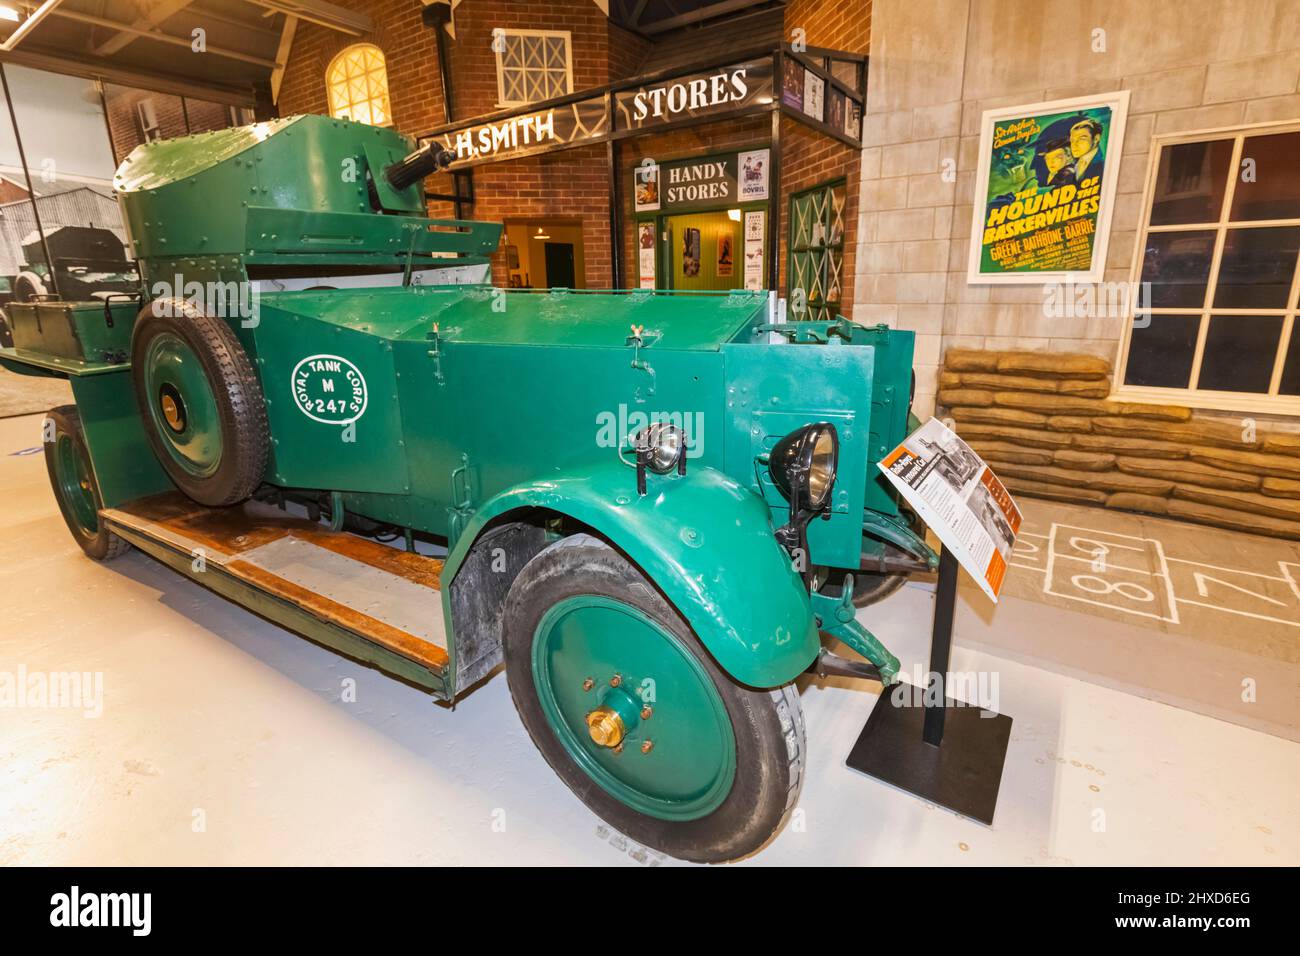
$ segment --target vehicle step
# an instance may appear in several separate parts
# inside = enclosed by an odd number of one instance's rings
[[[205,563],[265,593],[433,670],[442,670],[449,663],[439,589],[443,560],[408,552],[287,514],[271,505],[255,502],[224,508],[204,507],[175,492],[137,500],[100,513],[109,524],[145,537]],[[202,582],[201,571],[190,574]]]

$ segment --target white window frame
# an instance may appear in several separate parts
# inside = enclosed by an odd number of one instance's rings
[[[518,29],[499,28],[501,38],[519,37],[563,38],[565,45],[565,89],[561,95],[566,95],[573,92],[573,48],[571,31]],[[498,97],[497,107],[512,107],[523,106],[535,101],[506,99],[502,57],[503,51],[494,47],[497,77]]]
[[[1300,226],[1300,218],[1232,222],[1230,213],[1240,170],[1244,140],[1255,136],[1300,131],[1300,121],[1279,121],[1152,136],[1141,218],[1131,264],[1132,289],[1142,281],[1142,265],[1148,233],[1215,231],[1215,240],[1205,300],[1201,307],[1164,307],[1147,310],[1154,314],[1200,314],[1201,320],[1189,381],[1194,384],[1199,376],[1211,315],[1283,315],[1283,323],[1268,394],[1124,385],[1134,316],[1132,310],[1126,315],[1112,387],[1113,398],[1139,402],[1180,404],[1203,409],[1300,416],[1300,396],[1276,395],[1297,314],[1297,288],[1300,284],[1300,262],[1294,275],[1286,308],[1213,308],[1213,304],[1229,222],[1234,229],[1286,226]],[[1150,224],[1162,148],[1216,139],[1233,139],[1233,153],[1218,222],[1156,226]]]

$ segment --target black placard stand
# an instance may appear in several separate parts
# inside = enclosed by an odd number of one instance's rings
[[[944,547],[940,557],[933,621],[929,684],[924,706],[916,706],[909,692],[897,701],[892,687],[883,691],[845,763],[851,768],[990,826],[993,820],[1013,718],[954,701],[946,695],[944,684],[948,673],[959,564],[951,552]],[[931,704],[931,700],[943,700],[946,705]]]

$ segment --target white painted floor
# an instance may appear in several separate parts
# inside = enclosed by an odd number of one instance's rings
[[[418,691],[305,642],[191,583],[136,552],[105,566],[84,559],[62,524],[49,491],[42,456],[12,454],[39,443],[39,417],[0,421],[0,589],[7,606],[0,620],[0,672],[92,671],[104,674],[103,713],[95,718],[70,709],[0,708],[0,864],[675,864],[623,843],[568,792],[530,745],[499,674],[450,710]],[[1263,865],[1300,863],[1300,743],[964,647],[959,630],[952,668],[996,674],[1000,709],[1015,719],[995,825],[985,828],[850,771],[843,762],[876,699],[860,685],[838,680],[804,687],[811,764],[796,818],[766,849],[743,864]],[[931,594],[924,586],[908,586],[863,618],[911,669],[927,657]],[[355,679],[356,702],[342,701],[346,680]]]

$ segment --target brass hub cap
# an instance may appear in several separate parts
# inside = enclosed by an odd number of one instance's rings
[[[164,418],[169,428],[174,432],[178,434],[185,430],[186,420],[183,405],[178,392],[171,385],[165,385],[160,393],[159,402]]]
[[[617,747],[622,741],[626,731],[622,718],[612,707],[602,705],[588,713],[586,717],[586,722],[591,738],[597,745],[610,748]]]

